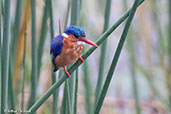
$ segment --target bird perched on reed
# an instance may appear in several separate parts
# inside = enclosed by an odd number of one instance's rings
[[[84,62],[84,59],[81,57],[80,56],[82,52],[83,48],[83,45],[86,43],[91,45],[97,47],[97,45],[91,41],[86,39],[86,35],[83,28],[79,26],[73,25],[72,25],[66,29],[63,33],[58,35],[59,36],[54,37],[51,43],[50,52],[50,53],[52,56],[52,62],[54,66],[54,72],[56,72],[59,68],[63,67],[68,77],[70,77],[70,75],[68,71],[66,70],[65,66],[66,66],[73,63],[79,59],[83,62]]]

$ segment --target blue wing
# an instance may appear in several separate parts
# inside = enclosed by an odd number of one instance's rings
[[[63,38],[61,34],[57,36],[58,37],[53,38],[52,43],[51,41],[50,54],[54,55],[52,56],[54,57],[58,56],[61,52],[62,50],[63,44],[62,40],[63,42]]]

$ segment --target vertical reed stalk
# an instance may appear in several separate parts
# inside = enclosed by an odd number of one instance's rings
[[[92,112],[92,102],[91,104],[92,100],[92,87],[90,77],[90,73],[89,75],[90,71],[88,65],[88,64],[86,61],[83,65],[84,74],[84,78],[83,82],[84,80],[85,92],[85,99],[86,105],[85,103],[86,107],[85,110],[86,108],[86,112],[87,114],[91,114]]]
[[[16,105],[16,98],[13,86],[13,64],[12,59],[13,59],[11,55],[9,58],[9,82],[8,86],[9,90],[8,89],[9,95],[9,103],[8,107],[9,106],[9,104],[11,109],[15,109]]]
[[[41,26],[42,25],[41,29],[40,38],[38,39],[40,39],[38,47],[38,54],[37,58],[38,64],[38,77],[37,81],[39,78],[41,66],[41,63],[43,52],[45,40],[47,31],[47,20],[49,15],[48,14],[48,4],[50,3],[47,3],[51,1],[52,0],[49,1],[50,0],[45,0],[45,5],[43,17],[42,22]]]
[[[140,72],[144,75],[145,75],[145,79],[146,78],[149,85],[151,89],[151,90],[162,103],[165,104],[165,105],[170,111],[170,107],[169,102],[166,98],[165,100],[155,86],[153,81],[150,77],[146,70],[141,66],[136,63],[136,61],[134,61],[136,68],[138,68]]]
[[[132,86],[135,99],[136,113],[137,114],[141,114],[141,110],[139,101],[138,86],[136,73],[135,62],[135,55],[134,50],[135,50],[134,46],[135,48],[134,44],[134,40],[133,37],[134,39],[132,32],[133,34],[132,27],[130,27],[130,34],[128,34],[128,41],[127,45],[130,50],[129,56],[130,58],[130,67],[132,82]],[[127,3],[128,4],[126,0],[123,0],[124,8],[124,12],[128,7]]]
[[[4,24],[3,24],[4,26],[3,33],[4,31],[3,36],[3,41],[2,56],[2,83],[1,82],[2,86],[1,101],[2,102],[1,107],[1,113],[4,114],[5,114],[4,110],[8,108],[8,85],[9,69],[9,56],[10,48],[9,50],[10,44],[10,35],[9,37],[10,31],[10,9],[11,1],[9,0],[5,0],[4,7],[4,21],[3,19]]]
[[[79,21],[78,18],[79,20],[79,16],[80,4],[80,0],[72,0],[71,16],[71,25],[77,25]],[[74,92],[74,81],[75,79],[73,75],[71,75],[71,77],[68,82],[69,84],[68,88],[69,86],[68,90],[69,88],[69,93],[68,93],[70,96],[70,102],[71,110],[69,111],[73,112],[73,106]]]
[[[70,80],[66,80],[66,84],[67,92],[67,102],[68,112],[66,113],[71,114],[72,114],[72,110],[71,99],[69,98],[71,98],[69,93],[71,93],[71,91],[69,91],[70,87],[69,89],[69,85],[68,81]]]
[[[71,0],[68,0],[67,7],[67,9],[65,21],[64,29],[66,29],[68,24],[68,19],[70,10],[71,4]]]
[[[32,27],[31,26],[32,30],[31,28],[32,32],[32,66],[31,81],[31,93],[29,101],[29,107],[31,107],[34,103],[36,99],[37,82],[37,74],[38,76],[37,70],[38,66],[37,68],[37,52],[36,37],[36,2],[35,0],[31,0],[31,13],[32,17],[31,21]]]
[[[53,94],[55,90],[59,88],[63,82],[67,80],[69,78],[65,75],[63,75],[58,81],[53,84],[41,98],[36,101],[38,102],[34,103],[34,105],[28,110],[32,112],[32,113],[34,112],[47,100],[50,96],[51,95]],[[110,28],[106,30],[106,32],[102,34],[96,42],[97,46],[98,45],[102,44],[103,41],[108,38],[109,35],[124,21],[129,15],[132,9],[131,7],[125,14],[118,19],[118,21],[116,21],[116,23],[111,26],[113,27],[110,27]],[[71,74],[80,66],[82,62],[80,61],[82,60],[79,60],[70,67],[68,72]],[[97,48],[98,47],[94,47],[90,48],[82,57],[84,57],[82,58],[86,60]],[[142,4],[144,1],[145,0],[140,0],[138,6]]]
[[[105,40],[102,45],[101,50],[100,62],[99,67],[98,79],[96,87],[95,98],[95,105],[96,105],[101,91],[102,87],[104,72],[105,66],[106,54],[107,40]],[[104,23],[103,33],[108,29],[110,18],[111,1],[112,0],[106,0],[106,5],[105,9],[104,20],[105,20]]]
[[[54,36],[53,21],[53,11],[52,4],[52,0],[51,0],[48,2],[48,6],[50,15],[50,21],[51,19],[50,23],[50,27],[51,39],[52,40]],[[53,97],[53,102],[52,106],[53,104],[52,111],[53,114],[57,114],[58,112],[58,104],[59,92],[59,88],[54,92]],[[56,79],[56,76],[54,72],[53,73],[53,68],[52,70],[52,84],[54,84],[58,79]],[[59,79],[59,76],[62,74],[61,69],[58,74],[58,77]],[[59,30],[59,33],[61,33],[61,29],[60,31],[61,27],[60,26]],[[60,21],[59,24],[60,25]],[[53,67],[53,65],[51,66]]]
[[[25,81],[26,71],[25,73],[26,69],[26,65],[25,61],[26,55],[26,40],[27,32],[26,34],[27,28],[27,24],[26,24],[24,38],[24,51],[23,55],[24,53],[23,58],[23,75],[22,80],[21,91],[22,95],[21,100],[21,110],[25,110],[24,105],[25,104],[24,100],[25,92],[24,94],[25,88]],[[21,113],[24,114],[24,112]]]
[[[72,4],[71,13],[71,25],[77,25],[79,22],[78,18],[79,18],[80,2],[80,0],[72,0]]]
[[[61,114],[67,114],[68,110],[67,105],[67,101],[66,103],[67,99],[67,88],[66,81],[64,87],[63,98],[61,108]]]
[[[168,41],[169,45],[168,43],[169,47],[168,52],[169,50],[168,54],[169,52],[169,66],[168,69],[169,67],[168,72],[169,70],[168,77],[168,81],[169,79],[167,86],[168,84],[169,93],[169,97],[170,107],[171,105],[171,31],[170,33],[171,29],[171,0],[168,0],[169,4],[168,8],[169,6],[169,26],[168,35],[169,43]]]
[[[135,65],[135,58],[132,56],[135,56],[134,49],[135,49],[134,45],[132,41],[133,41],[133,35],[129,35],[131,36],[128,38],[128,45],[127,45],[130,50],[130,55],[129,53],[130,59],[130,67],[132,82],[132,86],[135,99],[136,114],[141,114],[141,110],[139,101],[138,86],[136,74],[136,72],[135,68],[136,70]],[[132,33],[131,29],[132,30],[131,28],[130,33]]]
[[[13,34],[12,39],[13,37],[11,47],[12,47],[11,54],[14,58],[13,58],[15,61],[15,57],[17,45],[19,33],[20,24],[21,16],[21,10],[22,0],[17,0],[16,5],[16,9],[15,20],[13,30]]]
[[[135,14],[136,10],[138,6],[139,0],[135,0],[131,10],[125,26],[122,34],[118,45],[114,56],[112,62],[111,66],[108,73],[107,77],[104,84],[103,88],[101,92],[100,99],[99,97],[98,102],[95,108],[94,114],[99,114],[100,111],[105,97],[110,83],[115,69],[117,63],[122,49],[123,47],[123,45],[125,41],[130,25]]]
[[[1,112],[1,87],[2,81],[1,83],[2,79],[2,76],[1,67],[2,69],[1,64],[2,66],[1,61],[1,55],[2,57],[1,48],[1,29],[2,31],[1,23],[1,19],[2,7],[1,9],[2,4],[1,6],[2,0],[0,0],[0,84],[1,82],[0,87],[0,114]]]
[[[75,98],[74,102],[74,106],[73,109],[74,107],[73,114],[77,114],[77,98],[78,94],[77,96],[78,92],[78,71],[77,69],[75,73],[76,73],[75,83],[75,87],[74,98]]]

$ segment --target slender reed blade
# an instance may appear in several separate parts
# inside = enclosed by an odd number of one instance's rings
[[[48,7],[50,15],[50,19],[51,23],[50,21],[50,26],[51,40],[52,40],[54,36],[53,21],[53,11],[52,4],[52,0],[50,0],[47,5],[48,5]],[[59,93],[59,89],[61,88],[59,88],[54,92],[53,97],[53,102],[52,106],[53,104],[52,111],[53,114],[57,114],[58,112],[58,105]],[[56,76],[54,72],[53,71],[52,69],[52,84],[54,84],[58,79],[56,79]],[[62,74],[61,69],[58,74],[58,78],[59,78],[59,77],[61,74],[61,72]],[[61,33],[61,29],[60,31],[61,27],[60,26],[59,33]],[[60,25],[60,22],[59,23]],[[53,65],[52,66],[53,68]]]
[[[104,73],[105,66],[106,54],[107,40],[105,40],[102,45],[101,50],[100,62],[98,75],[98,79],[96,87],[95,98],[95,106],[97,102],[102,88],[103,77]],[[105,21],[104,20],[104,25],[103,32],[104,32],[108,29],[110,18],[111,1],[112,0],[106,0],[106,5],[104,17]]]
[[[98,102],[95,108],[94,114],[99,114],[100,111],[105,97],[110,83],[114,72],[116,66],[120,55],[121,51],[123,47],[123,45],[125,41],[130,25],[135,14],[136,10],[137,9],[139,0],[135,0],[134,4],[133,5],[128,18],[122,34],[118,45],[112,61],[112,63],[107,76],[102,90],[101,93],[100,98],[99,96]]]
[[[67,86],[65,81],[64,89],[62,102],[61,109],[61,114],[67,114],[68,110],[67,106],[66,103],[67,105],[66,99],[67,101],[67,94],[66,96],[67,92]]]
[[[47,99],[51,94],[53,94],[56,89],[67,79],[69,78],[65,75],[63,76],[59,79],[60,80],[54,83],[56,84],[53,84],[41,98],[35,103],[34,104],[29,110],[32,112],[35,112]],[[130,12],[132,8],[131,8],[110,28],[106,30],[107,31],[103,33],[99,38],[96,43],[97,45],[101,45],[101,44],[104,40],[108,38],[108,37],[122,22],[128,17]],[[69,72],[71,74],[80,66],[82,62],[80,61],[82,60],[78,60],[77,62],[70,67]],[[89,56],[95,51],[97,47],[93,47],[89,49],[82,57],[85,59]],[[143,0],[141,0],[139,3],[139,5],[145,1]]]
[[[2,66],[1,61],[1,55],[2,57],[1,48],[1,33],[2,29],[1,24],[1,19],[2,7],[1,9],[2,4],[1,6],[2,0],[0,0],[0,83],[2,83],[1,80],[2,82],[2,76],[1,67],[2,69],[1,64]],[[0,85],[0,113],[1,111],[1,84]]]
[[[66,96],[67,94],[67,104],[68,110],[68,114],[72,114],[72,108],[71,110],[72,106],[71,104],[71,100],[70,97],[71,99],[70,94],[71,92],[68,90],[70,89],[69,86],[69,82],[68,81],[70,80],[66,80],[66,85],[67,91]]]
[[[132,31],[130,29],[130,36],[129,34],[130,37],[128,39],[128,44],[127,45],[130,51],[131,51],[129,55],[130,57],[130,61],[129,59],[130,63],[130,67],[131,75],[132,82],[131,80],[134,96],[135,100],[136,114],[141,114],[141,110],[139,98],[138,87],[137,79],[135,67],[135,63],[134,62],[136,61],[134,57],[135,55],[134,50],[134,48],[135,50],[134,45],[132,41],[133,41],[132,37],[133,39],[133,35],[131,35]]]
[[[16,49],[17,45],[19,32],[20,23],[21,17],[21,11],[22,7],[21,9],[22,4],[22,0],[17,0],[16,4],[16,8],[15,19],[14,25],[12,39],[13,37],[11,47],[12,47],[11,54],[14,58],[15,59],[16,50],[17,48]]]
[[[25,91],[25,76],[26,76],[26,72],[25,72],[26,71],[26,63],[25,63],[25,58],[26,58],[26,36],[27,36],[27,32],[26,31],[27,31],[27,26],[25,27],[25,34],[24,33],[23,78],[22,78],[22,84],[21,84],[21,93],[22,93],[22,98],[21,98],[21,110],[25,110],[24,105],[25,105],[25,102],[24,102],[24,96],[25,96],[24,90]],[[24,114],[24,112],[21,113]],[[27,25],[27,24],[26,24]]]
[[[129,59],[130,63],[130,67],[129,67],[131,72],[132,86],[135,100],[136,114],[141,114],[141,109],[139,100],[138,85],[137,80],[136,69],[135,64],[134,62],[136,61],[134,57],[135,57],[135,52],[134,54],[135,49],[134,46],[135,48],[134,44],[133,29],[134,28],[130,27],[130,33],[128,34],[127,47],[128,47],[130,51],[129,55],[130,57],[130,61]],[[124,11],[125,10],[128,8],[128,4],[126,0],[123,0]]]
[[[32,20],[31,18],[32,22],[32,27],[31,25],[32,29],[32,32],[31,30],[32,34],[32,66],[31,81],[31,93],[29,101],[29,107],[31,107],[34,103],[36,101],[36,97],[37,83],[37,74],[38,76],[37,70],[38,66],[37,68],[37,53],[36,38],[36,2],[35,0],[31,0],[31,8]]]
[[[72,4],[71,13],[71,25],[77,25],[79,22],[78,18],[79,18],[80,2],[80,0],[72,0]]]
[[[77,25],[79,21],[78,18],[79,20],[79,16],[80,4],[80,0],[72,0],[71,16],[71,25]],[[68,93],[70,96],[70,106],[68,107],[71,107],[71,110],[70,110],[72,114],[73,110],[73,106],[74,92],[74,82],[75,78],[72,74],[71,77],[68,81],[69,85],[70,86],[66,86],[70,88],[66,88],[69,89],[69,93]]]
[[[169,45],[168,43],[169,47],[168,51],[170,52],[168,52],[169,56],[169,68],[168,66],[169,70],[168,68],[169,74],[168,72],[169,75],[167,80],[169,80],[167,84],[168,86],[169,91],[168,89],[169,93],[169,97],[170,107],[171,105],[171,31],[170,33],[171,29],[171,0],[168,0],[169,4],[168,8],[169,6],[169,26],[168,35],[169,43],[168,41]]]
[[[71,0],[68,0],[67,7],[67,11],[65,21],[64,29],[66,29],[68,24],[68,19],[70,10],[71,4]]]
[[[23,14],[21,15],[24,15],[20,29],[19,34],[18,36],[17,34],[18,39],[17,40],[16,52],[14,53],[16,53],[14,65],[14,77],[13,75],[14,82],[14,86],[17,92],[15,93],[18,94],[19,89],[18,89],[20,85],[19,86],[20,78],[21,75],[20,74],[22,68],[20,67],[22,67],[24,48],[24,36],[25,32],[24,34],[25,31],[24,31],[28,21],[30,21],[31,17],[31,7],[30,9],[31,5],[30,0],[26,0],[24,6],[24,11],[22,12]],[[13,59],[12,62],[14,61]]]
[[[4,110],[8,108],[8,86],[9,70],[9,56],[10,48],[9,50],[10,44],[10,35],[9,37],[10,31],[10,5],[11,1],[9,0],[5,0],[4,3],[4,21],[3,19],[4,24],[3,24],[4,26],[3,33],[4,31],[3,36],[3,41],[2,56],[2,83],[1,82],[2,86],[1,101],[2,102],[1,107],[1,113],[4,114],[5,114]]]
[[[75,74],[76,72],[75,85],[74,99],[74,106],[73,109],[74,107],[73,114],[77,114],[77,98],[78,94],[77,96],[78,92],[78,70],[76,70]]]
[[[164,99],[161,94],[155,86],[153,81],[150,77],[146,70],[141,66],[136,63],[137,62],[134,62],[137,69],[143,74],[144,74],[145,77],[151,90],[162,103],[165,104],[166,107],[170,110],[171,105],[169,103],[168,99]]]
[[[43,17],[42,22],[41,26],[42,24],[40,38],[38,39],[40,39],[38,47],[38,54],[37,58],[38,62],[38,80],[39,78],[41,66],[41,62],[43,53],[44,45],[46,37],[47,29],[47,20],[49,15],[48,14],[48,6],[49,2],[48,4],[49,0],[46,0],[45,5]]]
[[[86,61],[83,65],[84,78],[83,82],[84,80],[85,92],[85,99],[86,105],[85,103],[86,107],[85,110],[86,108],[86,113],[89,114],[91,114],[92,110],[92,102],[91,104],[92,98],[92,86],[90,78],[90,73],[89,75],[90,72],[89,67],[87,62]]]
[[[9,91],[8,89],[9,95],[9,103],[8,107],[10,105],[11,110],[12,109],[16,109],[16,98],[13,86],[13,73],[12,75],[13,71],[13,67],[12,64],[13,66],[12,60],[12,56],[8,57],[10,58],[9,61],[10,62],[9,65],[9,85],[8,83]]]

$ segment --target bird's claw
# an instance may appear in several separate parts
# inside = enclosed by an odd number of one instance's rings
[[[70,74],[64,66],[64,68],[65,72],[70,79]]]
[[[81,57],[78,58],[83,62],[81,63],[84,63],[84,59]]]

